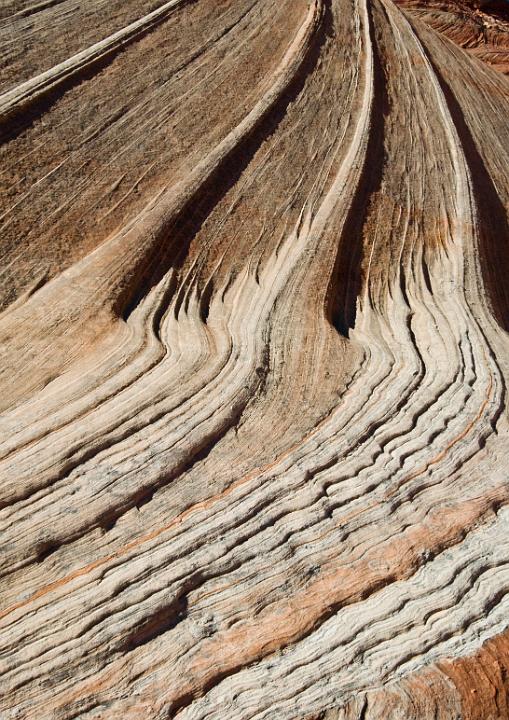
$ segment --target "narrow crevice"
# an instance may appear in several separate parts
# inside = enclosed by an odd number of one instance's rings
[[[205,286],[200,298],[199,306],[199,310],[200,318],[203,323],[206,323],[209,315],[210,305],[211,300],[214,288],[214,283],[212,279],[210,279]]]
[[[214,209],[237,183],[264,142],[269,140],[286,116],[289,106],[295,101],[302,91],[308,78],[316,68],[323,45],[332,32],[333,22],[329,0],[323,4],[322,14],[296,75],[292,78],[282,94],[260,119],[255,128],[243,138],[221,160],[218,165],[193,196],[184,206],[161,238],[156,250],[137,273],[135,286],[128,287],[117,303],[117,311],[125,320],[151,288],[161,280],[171,267],[180,269],[188,256],[192,242]],[[186,291],[186,287],[182,286],[180,291]]]
[[[428,291],[432,296],[433,294],[433,290],[432,288],[430,275],[428,265],[423,255],[422,262],[422,271],[426,287]]]
[[[102,529],[105,533],[111,531],[115,526],[117,522],[126,512],[135,507],[139,510],[144,506],[151,502],[159,486],[155,485],[141,488],[133,495],[127,498],[124,504],[120,507],[110,509],[101,514],[96,520],[95,524]]]
[[[362,170],[354,200],[350,206],[340,239],[328,295],[329,301],[326,310],[328,319],[343,337],[348,338],[350,331],[355,327],[357,301],[362,285],[362,271],[364,231],[370,208],[370,200],[381,188],[384,165],[384,147],[385,117],[389,114],[390,108],[386,81],[380,55],[372,14],[372,8],[368,6],[369,35],[372,40],[373,64],[373,95],[368,140]]]
[[[405,271],[402,265],[400,266],[399,279],[400,289],[402,294],[403,300],[407,308],[410,309],[410,304],[407,292],[406,285],[406,276]]]
[[[363,701],[361,709],[359,715],[358,720],[368,720],[368,696],[365,694],[363,698]]]
[[[176,701],[170,703],[168,707],[163,711],[165,712],[164,717],[165,720],[173,720],[178,712],[191,705],[195,699],[195,694],[191,692],[187,692],[180,695]]]
[[[122,651],[126,652],[130,652],[149,643],[173,629],[187,617],[188,605],[187,596],[183,595],[167,606],[158,609],[142,621],[135,631],[130,634],[123,645]]]
[[[509,287],[507,280],[509,273],[509,225],[507,213],[475,142],[461,107],[445,77],[435,64],[427,48],[426,55],[440,86],[461,144],[466,162],[470,172],[478,217],[479,249],[484,286],[490,298],[490,303],[494,317],[499,325],[504,331],[509,332]],[[425,41],[421,39],[423,46]]]
[[[46,541],[38,545],[36,549],[36,562],[41,563],[43,562],[61,547],[60,543],[53,541]]]

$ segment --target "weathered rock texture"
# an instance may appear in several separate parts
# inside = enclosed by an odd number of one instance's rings
[[[464,48],[471,54],[478,57],[503,73],[509,74],[509,0],[396,0],[400,5],[409,9],[420,18]]]
[[[509,80],[389,0],[131,0],[48,0],[31,5],[23,0],[4,0],[1,7],[2,232],[0,570],[1,719],[242,719],[281,718],[336,720],[508,718],[509,629],[509,443],[506,381],[509,376],[509,126]]]

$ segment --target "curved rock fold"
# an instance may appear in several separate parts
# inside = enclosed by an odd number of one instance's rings
[[[509,237],[509,81],[498,66],[464,40],[487,8],[457,16],[465,31],[447,24],[456,8],[388,0],[209,0],[117,4],[94,0],[86,9],[74,0],[33,4],[9,0],[0,17],[0,36],[6,36],[0,110],[3,162],[0,417],[0,661],[2,718],[193,718],[335,720],[505,718],[508,713],[509,552],[508,517]],[[504,18],[496,17],[497,33],[505,33]]]

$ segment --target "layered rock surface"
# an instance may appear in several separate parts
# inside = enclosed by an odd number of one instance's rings
[[[356,719],[508,718],[509,547],[507,381],[509,373],[509,123],[509,80],[422,21],[421,12],[380,0],[206,0],[139,1],[7,0],[1,7],[2,258],[0,488],[0,718]]]
[[[509,74],[509,2],[505,0],[431,0],[430,2],[421,0],[396,0],[401,6],[409,9],[414,14],[467,50],[472,55],[477,57],[505,74]]]

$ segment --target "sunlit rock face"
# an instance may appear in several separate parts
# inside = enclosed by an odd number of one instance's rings
[[[471,33],[479,18],[492,17],[488,45],[505,29],[503,17],[472,10],[462,15],[450,5],[397,5],[389,0],[121,0],[5,0],[0,7],[2,164],[0,438],[0,717],[4,720],[138,719],[491,720],[509,717],[509,517],[507,380],[509,376],[509,81],[503,67]]]
[[[471,55],[480,59],[505,74],[509,74],[509,0],[430,0],[397,0],[399,5],[410,10],[414,16],[418,17],[465,49]]]

